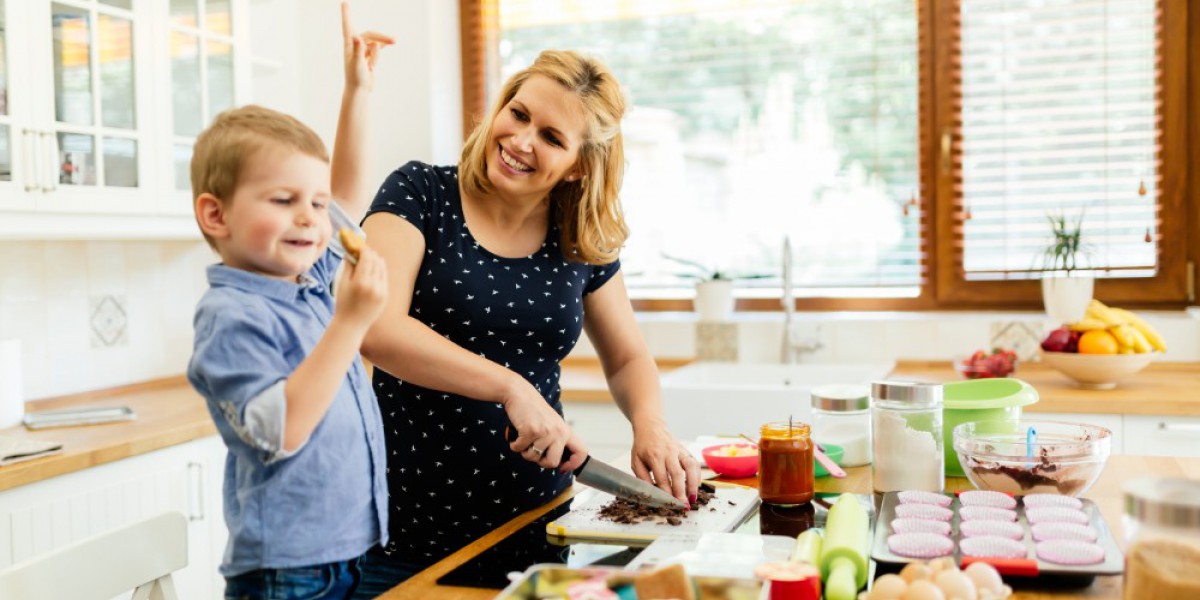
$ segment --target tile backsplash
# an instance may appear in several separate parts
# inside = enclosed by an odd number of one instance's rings
[[[191,351],[193,310],[206,285],[204,269],[217,259],[204,242],[119,241],[69,241],[5,242],[0,242],[0,337],[21,341],[25,398],[34,399],[126,384],[183,373]]]

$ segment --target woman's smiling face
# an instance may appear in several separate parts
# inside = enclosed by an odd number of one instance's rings
[[[577,180],[576,164],[586,131],[586,117],[583,104],[577,96],[550,78],[540,75],[533,75],[521,85],[514,97],[503,107],[493,120],[490,142],[491,147],[487,155],[487,176],[498,195],[515,200],[542,200],[561,180]]]

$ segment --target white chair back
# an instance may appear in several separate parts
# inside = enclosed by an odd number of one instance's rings
[[[187,565],[187,518],[179,512],[168,512],[158,516],[79,541],[50,552],[10,566],[0,572],[0,598],[27,600],[87,599],[107,600],[134,589],[132,600],[178,600],[170,574]]]

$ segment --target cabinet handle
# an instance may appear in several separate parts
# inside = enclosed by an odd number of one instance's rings
[[[1200,424],[1184,423],[1174,423],[1160,422],[1158,428],[1160,431],[1175,432],[1200,433]]]
[[[188,462],[187,467],[191,478],[189,483],[188,492],[189,501],[188,516],[188,521],[203,521],[205,517],[204,470],[203,464],[196,462]]]
[[[47,166],[42,188],[44,192],[54,192],[57,187],[57,179],[59,170],[58,165],[58,154],[56,137],[53,132],[41,132],[46,142],[47,156],[46,166]]]
[[[38,152],[40,148],[39,143],[39,133],[31,129],[23,128],[22,130],[24,153],[24,160],[26,161],[25,174],[26,178],[25,187],[25,192],[32,192],[39,189],[40,175],[40,171],[39,167],[41,158]]]

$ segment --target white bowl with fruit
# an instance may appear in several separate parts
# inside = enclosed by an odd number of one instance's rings
[[[1051,331],[1042,342],[1042,362],[1076,381],[1079,387],[1087,389],[1114,389],[1118,382],[1143,369],[1166,349],[1161,335],[1141,318],[1126,310],[1107,306],[1093,299],[1083,319]]]

